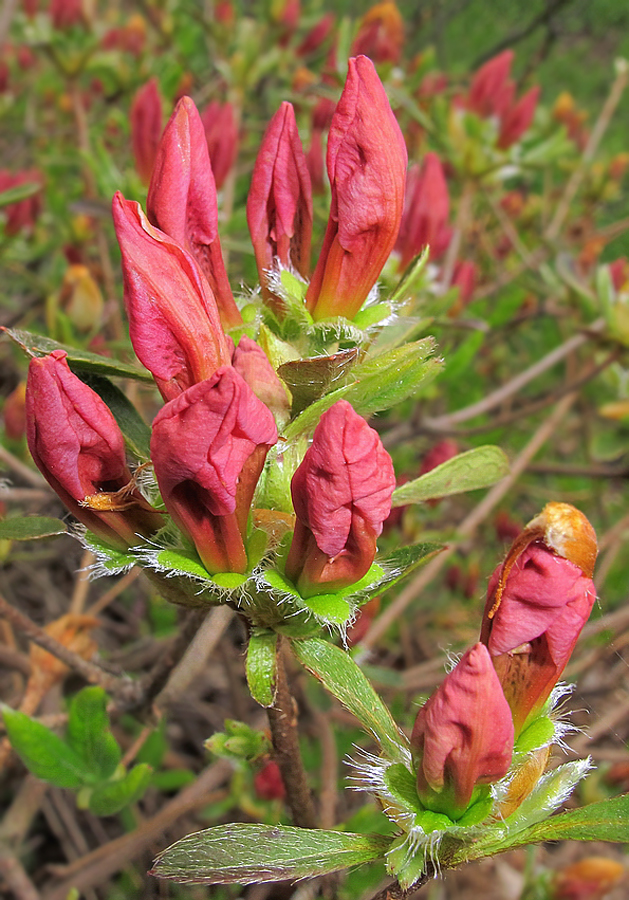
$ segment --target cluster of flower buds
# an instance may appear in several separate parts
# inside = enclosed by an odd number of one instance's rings
[[[541,89],[536,85],[516,100],[516,86],[510,75],[514,54],[512,50],[506,50],[486,62],[474,75],[466,101],[467,108],[481,117],[486,118],[494,117],[500,122],[497,143],[498,148],[505,150],[518,141],[531,125]]]
[[[418,769],[417,781],[419,797],[426,808],[457,820],[478,797],[480,786],[499,781],[510,769],[515,739],[544,711],[549,698],[568,661],[583,626],[589,615],[596,596],[592,575],[597,549],[595,533],[585,516],[569,504],[550,502],[516,539],[503,562],[490,578],[486,605],[479,642],[466,653],[418,713],[411,741]]]

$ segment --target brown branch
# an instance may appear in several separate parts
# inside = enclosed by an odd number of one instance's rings
[[[15,855],[8,847],[0,845],[0,877],[6,884],[16,900],[40,900],[40,896],[34,885],[28,876],[21,863]]]
[[[275,757],[281,773],[287,796],[287,804],[290,810],[294,825],[306,828],[317,828],[317,819],[313,801],[300,751],[297,724],[296,704],[289,687],[283,657],[284,639],[280,636],[278,640],[277,654],[276,693],[274,704],[267,711]]]
[[[401,887],[397,881],[392,882],[372,896],[371,900],[403,900],[414,895],[420,889],[436,876],[430,863],[427,872],[423,874],[419,880],[411,888],[406,890]]]

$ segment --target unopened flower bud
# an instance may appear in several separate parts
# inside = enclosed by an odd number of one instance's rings
[[[220,190],[235,163],[238,151],[238,131],[233,106],[228,102],[222,103],[213,100],[201,113],[201,120],[203,124],[209,155],[217,189]]]
[[[514,52],[510,50],[505,50],[488,61],[476,71],[472,80],[468,96],[467,107],[481,117],[487,117],[499,114],[510,105],[515,87],[509,79],[510,70],[514,57]]]
[[[324,413],[314,433],[312,444],[306,453],[292,480],[291,490],[296,516],[295,532],[286,564],[286,573],[304,597],[335,590],[354,584],[366,574],[373,562],[376,551],[376,542],[391,508],[391,497],[396,484],[392,461],[375,431],[356,413],[348,402],[340,400]]]
[[[532,123],[540,92],[540,86],[535,86],[527,92],[514,104],[507,109],[502,118],[497,145],[500,149],[507,149],[521,138],[528,129]]]
[[[136,92],[131,105],[130,114],[131,141],[137,170],[140,177],[145,184],[149,183],[162,131],[162,103],[156,79],[152,78]]]
[[[421,169],[415,165],[408,171],[405,207],[396,247],[400,255],[399,271],[405,270],[413,258],[429,245],[431,259],[438,259],[446,250],[451,240],[452,230],[448,225],[449,211],[449,193],[441,162],[437,154],[430,152],[425,156]]]
[[[276,417],[287,418],[290,410],[290,399],[286,387],[279,377],[262,348],[252,339],[244,335],[233,352],[232,365],[257,396],[271,411]]]
[[[570,504],[549,502],[540,515],[533,519],[513,544],[503,564],[497,567],[490,580],[480,639],[488,648],[512,711],[517,735],[521,731],[528,718],[540,711],[565,668],[583,626],[589,617],[596,595],[596,588],[591,578],[597,553],[596,536],[587,518]]]
[[[626,875],[626,869],[620,862],[601,856],[593,856],[585,858],[558,871],[554,878],[551,890],[551,900],[602,900]]]
[[[418,713],[411,738],[411,747],[418,760],[418,793],[423,804],[429,809],[459,819],[469,804],[476,786],[493,783],[503,777],[510,767],[514,742],[514,732],[511,713],[485,645],[478,643],[466,653]]]
[[[365,54],[378,64],[385,63],[397,64],[400,60],[404,39],[404,22],[399,10],[393,0],[382,0],[370,8],[361,19],[358,31],[351,48],[351,55]]]
[[[248,516],[252,497],[268,451],[277,439],[277,429],[271,413],[230,365],[217,370],[213,377],[193,386],[163,408],[154,420],[150,451],[156,476],[165,505],[177,525],[193,542],[208,572],[245,572],[248,564],[245,542]]]
[[[403,211],[407,158],[405,142],[373,64],[366,56],[350,59],[347,80],[332,120],[328,142],[327,164],[331,187],[331,210],[320,256],[306,296],[307,307],[316,320],[336,316],[354,317],[367,297],[395,244]]]

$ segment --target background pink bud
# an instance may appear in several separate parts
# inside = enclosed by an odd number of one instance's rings
[[[254,168],[247,203],[247,219],[256,258],[260,283],[265,289],[269,270],[273,269],[275,257],[286,268],[294,267],[304,278],[309,274],[310,247],[312,232],[312,193],[309,174],[304,153],[298,132],[292,105],[285,101],[271,120],[263,138]]]
[[[208,281],[216,300],[223,324],[227,328],[242,324],[242,318],[234,300],[222,257],[218,228],[218,210],[215,184],[202,122],[194,102],[188,97],[183,97],[178,103],[165,129],[157,151],[147,198],[147,210],[150,221],[190,253],[195,259]]]
[[[39,216],[42,204],[42,193],[38,192],[29,197],[7,205],[2,211],[6,218],[5,233],[12,236],[24,231],[28,232],[32,231]],[[43,186],[43,176],[38,170],[32,169],[12,173],[7,170],[0,170],[0,193],[14,187],[29,183],[39,183]]]
[[[377,63],[391,63],[395,64],[400,61],[404,39],[404,22],[399,10],[393,0],[382,0],[370,8],[361,20],[358,31],[351,48],[351,55],[356,56],[363,53]]]
[[[506,149],[519,140],[529,128],[532,123],[540,92],[540,86],[534,86],[504,113],[501,124],[497,145],[500,149]]]
[[[365,56],[350,59],[347,81],[332,120],[328,142],[327,165],[331,188],[331,210],[320,256],[306,296],[307,306],[315,319],[341,315],[351,319],[359,310],[378,277],[395,243],[403,211],[407,158],[404,140],[372,62]]]
[[[180,529],[190,537],[209,572],[244,572],[248,566],[244,540],[251,500],[268,451],[277,439],[277,430],[271,413],[231,366],[219,368],[212,378],[190,388],[163,408],[154,421],[151,443],[151,454],[159,487],[167,509]]]
[[[122,255],[125,305],[129,319],[131,341],[140,360],[153,375],[164,399],[171,399],[193,384],[208,378],[221,366],[229,363],[230,355],[212,291],[193,258],[176,242],[149,223],[138,204],[124,199],[118,191],[113,200],[113,218]]]
[[[241,337],[232,357],[232,365],[257,396],[276,416],[287,417],[290,409],[290,400],[286,387],[277,374],[264,351],[256,342],[246,336]]]
[[[328,12],[321,17],[321,18],[306,35],[301,44],[297,47],[295,52],[297,56],[309,56],[319,50],[331,34],[334,28],[336,20],[334,13]]]
[[[217,101],[211,101],[201,114],[201,119],[204,129],[209,155],[217,189],[220,190],[235,163],[238,151],[238,131],[232,104],[228,102],[222,104]]]
[[[418,713],[411,738],[411,746],[418,759],[418,792],[421,800],[430,809],[458,819],[469,804],[476,785],[493,783],[503,777],[510,767],[514,742],[514,730],[509,707],[485,646],[479,643],[469,649]]]
[[[102,492],[113,493],[129,486],[131,474],[126,462],[123,436],[110,410],[97,394],[72,373],[67,364],[65,351],[56,350],[47,357],[32,359],[29,368],[26,393],[26,425],[28,446],[35,463],[48,482],[71,512],[92,531],[114,546],[124,548],[139,542],[139,536],[152,534],[163,525],[162,517],[153,510],[135,488],[124,493],[123,508],[100,511],[79,505],[85,498]]]
[[[314,432],[313,441],[293,477],[291,489],[296,516],[296,528],[286,565],[286,573],[305,596],[353,584],[365,575],[373,562],[376,550],[376,540],[391,509],[391,496],[396,484],[393,465],[377,434],[353,409],[348,402],[340,400],[324,414]]]
[[[430,152],[425,155],[421,170],[415,165],[408,171],[404,211],[396,246],[400,256],[399,270],[404,271],[415,255],[430,245],[430,259],[438,259],[446,250],[451,240],[452,230],[448,225],[449,213],[449,193],[442,165],[437,154]]]
[[[149,183],[162,131],[162,103],[157,84],[157,80],[153,77],[142,87],[136,93],[131,104],[130,115],[131,140],[137,171],[145,185]]]
[[[472,80],[467,101],[467,107],[481,117],[487,117],[500,114],[505,104],[505,89],[508,93],[509,75],[515,52],[511,50],[506,50],[491,59],[478,69]],[[512,98],[512,92],[509,97],[509,103]]]

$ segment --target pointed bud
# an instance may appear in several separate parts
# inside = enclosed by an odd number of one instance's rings
[[[114,224],[122,255],[125,305],[129,319],[131,341],[140,360],[153,375],[164,399],[170,400],[191,385],[209,378],[221,366],[229,363],[230,356],[215,300],[210,288],[193,258],[166,234],[151,225],[137,203],[125,200],[118,191],[113,200]]]
[[[449,193],[442,165],[437,154],[430,152],[425,156],[421,169],[415,165],[408,171],[404,212],[396,247],[400,255],[399,270],[404,271],[416,254],[422,252],[427,245],[430,247],[430,259],[437,259],[445,252],[451,240],[452,230],[448,225],[449,213]]]
[[[315,319],[341,315],[351,319],[358,312],[378,277],[396,241],[403,210],[407,157],[404,139],[372,62],[365,56],[350,59],[347,81],[332,120],[328,142],[327,163],[331,187],[331,210],[320,256],[306,296],[307,307]]]
[[[513,544],[503,564],[497,568],[490,579],[480,639],[488,648],[512,711],[517,735],[521,731],[528,718],[540,711],[566,666],[581,630],[590,614],[597,593],[592,577],[597,550],[595,533],[585,516],[568,503],[549,503],[540,515],[531,521]]]
[[[383,0],[370,8],[361,20],[358,31],[351,48],[351,56],[357,56],[363,54],[369,57],[377,64],[390,63],[396,64],[400,61],[404,39],[404,22],[399,10],[393,0]]]
[[[312,233],[312,193],[309,174],[304,153],[298,132],[292,105],[284,101],[272,119],[264,135],[254,168],[247,203],[247,219],[254,249],[260,282],[264,292],[268,295],[268,272],[273,269],[276,257],[282,267],[289,268],[293,267],[305,278],[309,273],[310,248]]]
[[[459,288],[459,293],[457,298],[449,311],[449,316],[453,317],[459,314],[472,299],[476,285],[477,277],[477,268],[475,263],[471,261],[458,261],[455,265],[451,286]]]
[[[626,868],[616,860],[600,856],[592,856],[580,860],[556,872],[551,889],[551,900],[603,900],[615,886],[626,878]]]
[[[150,221],[180,245],[193,256],[208,281],[216,300],[223,324],[227,328],[242,324],[242,318],[234,300],[222,257],[218,228],[218,210],[215,184],[202,123],[195,105],[189,97],[183,97],[177,105],[165,129],[157,151],[147,198],[147,210]]]
[[[69,370],[64,350],[56,350],[48,356],[32,359],[29,368],[26,395],[27,440],[30,452],[38,468],[69,510],[89,529],[110,544],[124,549],[139,542],[139,536],[152,534],[164,525],[161,518],[133,486],[131,473],[126,462],[123,436],[110,410],[97,394]],[[119,492],[119,502],[83,505],[101,494],[104,501]]]
[[[245,543],[248,514],[254,491],[269,448],[277,441],[277,430],[271,413],[256,396],[232,367],[226,366],[217,370],[213,377],[190,388],[163,408],[154,420],[150,451],[156,476],[165,505],[177,525],[194,543],[201,559],[209,572],[245,572],[248,564]]]
[[[306,597],[348,586],[362,578],[372,565],[376,551],[376,542],[391,508],[391,496],[396,484],[393,465],[376,432],[353,409],[348,402],[340,400],[324,413],[314,433],[312,444],[306,453],[292,480],[291,489],[296,516],[296,527],[286,565],[286,574]]]
[[[284,384],[279,377],[262,348],[252,339],[245,336],[241,337],[232,357],[232,364],[234,368],[256,395],[271,411],[277,418],[287,420],[290,408],[290,397]]]
[[[238,149],[238,131],[233,106],[228,102],[221,104],[217,101],[213,101],[201,112],[201,120],[203,124],[209,155],[217,189],[220,190],[233,167],[236,160]]]
[[[476,785],[489,784],[502,778],[510,767],[514,743],[514,731],[510,710],[485,646],[479,643],[467,651],[418,713],[411,738],[411,746],[418,759],[418,793],[423,804],[429,809],[459,819],[470,802]]]
[[[295,52],[297,56],[301,57],[310,56],[320,49],[332,33],[335,25],[336,19],[334,13],[328,12],[314,25],[297,48]]]
[[[500,114],[500,107],[504,106],[505,90],[509,83],[509,75],[515,52],[511,50],[505,50],[481,66],[473,76],[467,100],[467,107],[482,118]]]
[[[137,170],[142,180],[145,184],[149,183],[162,131],[162,103],[157,84],[157,80],[153,77],[141,88],[137,91],[133,99],[130,112],[131,141]]]
[[[497,145],[500,149],[507,149],[521,138],[528,129],[532,123],[540,92],[540,86],[535,86],[526,93],[513,105],[508,108],[502,118]]]

